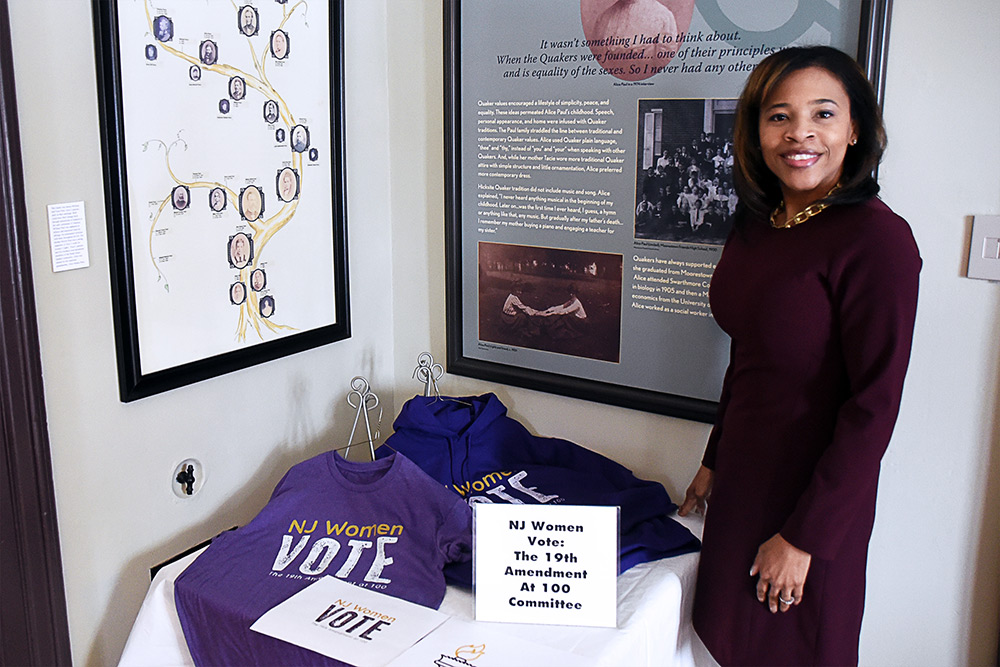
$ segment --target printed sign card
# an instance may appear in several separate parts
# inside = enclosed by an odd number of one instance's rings
[[[617,627],[618,526],[619,507],[475,504],[475,528],[474,571],[476,593],[476,619],[484,621],[606,627]]]
[[[356,586],[328,576],[319,580],[264,614],[251,626],[252,630],[314,651],[331,658],[348,662],[357,667],[378,667],[384,665],[409,648],[447,619],[446,615],[435,610]]]
[[[52,263],[52,270],[56,272],[89,267],[89,255],[86,228],[84,201],[59,204],[51,204],[47,206]]]
[[[391,663],[388,667],[508,667],[512,665],[555,665],[561,667],[582,667],[593,664],[592,660],[576,654],[555,649],[514,637],[512,631],[490,624],[466,621],[453,617]]]

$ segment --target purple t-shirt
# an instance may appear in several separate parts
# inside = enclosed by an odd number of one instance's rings
[[[445,595],[446,585],[442,570],[446,563],[466,561],[471,557],[471,511],[466,503],[443,488],[402,454],[363,463],[348,461],[331,451],[293,466],[277,485],[269,502],[247,526],[219,536],[175,581],[175,601],[187,644],[197,665],[272,665],[277,664],[328,665],[337,663],[321,655],[249,630],[250,625],[266,611],[325,575],[332,576],[366,588],[437,609]]]

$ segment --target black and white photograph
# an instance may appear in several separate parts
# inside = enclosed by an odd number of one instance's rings
[[[245,232],[241,232],[230,237],[227,250],[230,268],[238,269],[242,269],[248,266],[254,257],[253,246],[253,241]]]
[[[263,117],[266,123],[271,124],[275,123],[277,120],[279,115],[278,104],[273,100],[269,99],[264,102],[263,109]]]
[[[289,35],[283,30],[276,30],[271,34],[270,45],[270,50],[273,57],[279,61],[283,60],[288,56],[289,50]]]
[[[246,92],[246,84],[244,78],[237,76],[235,76],[230,78],[228,86],[230,97],[235,101],[240,101],[244,99]]]
[[[635,238],[672,242],[722,245],[728,236],[738,199],[733,187],[733,154],[732,131],[736,100],[724,99],[647,99],[638,101],[635,230]]]
[[[262,290],[266,287],[266,272],[262,269],[258,268],[251,272],[250,284],[253,291],[258,292]]]
[[[303,125],[299,124],[292,127],[290,131],[290,144],[292,151],[299,153],[305,152],[309,145],[310,141],[309,134],[309,129]]]
[[[236,281],[231,285],[229,294],[231,305],[242,305],[246,299],[246,288],[243,282]]]
[[[243,219],[251,222],[259,219],[264,212],[264,194],[262,190],[259,186],[251,185],[241,189],[239,200],[240,212]]]
[[[252,37],[258,33],[259,21],[259,15],[257,9],[250,5],[245,5],[239,9],[239,28],[242,34],[247,37]]]
[[[259,309],[260,315],[264,318],[270,318],[273,314],[275,310],[275,300],[273,296],[268,295],[261,298],[259,304]]]
[[[190,203],[190,192],[188,187],[183,185],[178,185],[173,188],[171,194],[171,201],[173,208],[177,211],[183,211],[187,209]]]
[[[225,191],[222,187],[214,187],[209,193],[209,206],[212,211],[218,213],[226,209],[227,199]]]
[[[216,64],[218,60],[218,52],[216,43],[212,40],[205,40],[201,42],[199,50],[199,56],[202,63],[209,66]]]
[[[157,41],[164,42],[170,42],[173,38],[173,23],[170,17],[163,15],[159,15],[154,18],[153,23],[155,37]]]
[[[298,196],[299,186],[299,175],[295,170],[289,167],[283,167],[276,175],[276,189],[279,200],[286,202],[291,202]]]
[[[479,244],[479,338],[485,341],[617,363],[620,357],[621,320],[622,256],[616,254],[485,242]]]

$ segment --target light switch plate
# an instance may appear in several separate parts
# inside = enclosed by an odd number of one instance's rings
[[[973,220],[973,224],[967,276],[972,278],[995,281],[1000,281],[1000,215],[976,215]]]

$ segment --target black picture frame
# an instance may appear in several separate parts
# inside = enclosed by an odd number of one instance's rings
[[[131,189],[126,161],[128,153],[142,148],[127,144],[125,126],[129,118],[123,106],[123,87],[119,0],[93,0],[92,8],[95,32],[99,106],[112,296],[120,397],[121,401],[128,402],[351,337],[349,300],[344,132],[344,0],[329,0],[329,25],[309,25],[310,30],[328,30],[329,81],[310,79],[310,86],[328,86],[329,145],[322,145],[308,157],[328,160],[331,177],[329,209],[332,264],[330,268],[334,302],[331,317],[322,325],[243,344],[235,349],[192,359],[169,367],[143,372],[142,361],[145,351],[140,343],[140,325],[137,319],[136,260],[139,249],[133,247],[129,202],[140,195]],[[172,22],[164,35],[145,37],[149,41],[170,39],[160,44],[158,58],[163,58],[167,45],[199,52],[198,41],[176,42]],[[188,65],[184,63],[183,80],[199,86],[206,81],[218,55],[209,63],[202,61],[190,66],[199,68],[199,78],[190,77]],[[247,105],[247,113],[260,120],[259,102]],[[241,215],[233,200],[222,214]],[[266,207],[281,204],[272,193]],[[325,226],[319,226],[320,232],[325,237]],[[276,136],[272,127],[267,136]]]
[[[464,197],[475,195],[477,183],[463,180],[462,110],[463,94],[462,65],[463,33],[461,0],[443,0],[444,32],[445,192],[446,315],[447,325],[447,371],[454,374],[602,403],[708,423],[714,422],[718,403],[713,400],[596,379],[575,374],[543,370],[524,364],[488,360],[471,355],[466,343],[466,332],[477,326],[478,313],[468,311],[463,281],[466,250],[463,245],[463,235],[469,230],[463,219]],[[883,93],[892,0],[861,0],[857,32],[857,59],[873,83],[881,105]],[[517,20],[521,26],[545,25],[549,33],[559,33],[542,20],[524,14],[536,11],[519,4]],[[509,28],[501,23],[490,28],[503,32]],[[580,0],[560,0],[580,8]],[[490,14],[502,20],[504,12]]]

